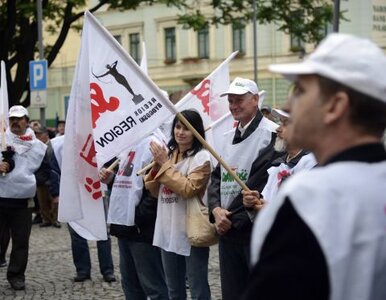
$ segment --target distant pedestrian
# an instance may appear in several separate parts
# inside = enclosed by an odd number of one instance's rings
[[[25,272],[28,261],[29,240],[32,218],[32,212],[28,205],[36,191],[36,181],[34,173],[40,168],[44,168],[49,167],[43,164],[43,160],[46,150],[46,146],[36,138],[32,130],[28,126],[28,111],[23,106],[17,105],[11,107],[9,111],[9,127],[6,131],[6,143],[12,153],[8,161],[4,161],[4,152],[2,152],[3,161],[0,164],[0,172],[5,175],[0,177],[0,235],[6,234],[10,232],[12,243],[12,248],[6,276],[12,288],[16,290],[21,290],[25,289]]]

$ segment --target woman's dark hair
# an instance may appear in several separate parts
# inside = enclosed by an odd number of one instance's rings
[[[205,131],[202,118],[199,113],[193,110],[185,110],[181,112],[181,113],[203,138],[205,139]],[[193,135],[193,140],[192,147],[183,153],[183,157],[185,158],[189,156],[193,156],[203,148],[203,146],[199,140]],[[171,132],[171,139],[167,145],[169,150],[169,156],[176,148],[177,150],[178,145],[175,139],[174,133],[174,129],[176,124],[179,120],[177,116],[176,116],[173,121]],[[181,125],[185,126],[184,124]]]

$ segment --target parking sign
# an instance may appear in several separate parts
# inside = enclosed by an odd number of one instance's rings
[[[39,60],[37,61],[30,61],[29,66],[30,80],[31,102],[31,107],[39,108],[47,106],[46,96],[47,82],[47,60]]]

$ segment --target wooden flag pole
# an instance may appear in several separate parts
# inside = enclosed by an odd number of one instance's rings
[[[228,172],[235,181],[241,186],[243,190],[247,191],[251,191],[250,190],[246,185],[229,166],[206,141],[196,130],[181,113],[177,113],[177,117],[193,134],[202,144],[216,159]]]

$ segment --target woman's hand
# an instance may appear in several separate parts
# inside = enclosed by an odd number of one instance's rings
[[[154,159],[154,161],[158,167],[162,166],[168,159],[168,156],[166,148],[158,143],[154,141],[151,141],[150,144],[150,151],[152,152]]]
[[[99,172],[99,177],[102,183],[106,184],[110,183],[114,174],[114,172],[106,168],[102,168]]]

